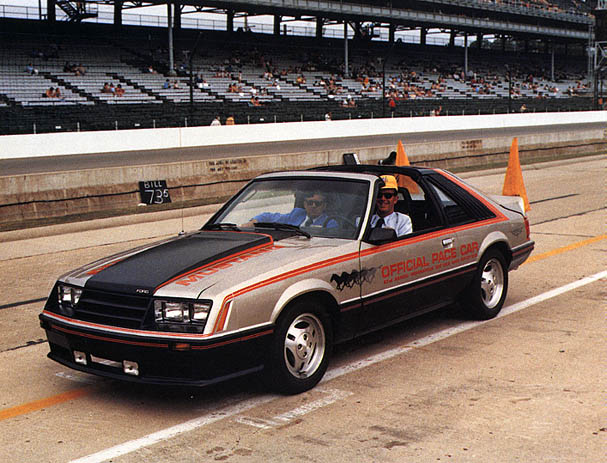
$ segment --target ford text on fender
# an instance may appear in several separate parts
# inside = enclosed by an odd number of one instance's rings
[[[517,268],[533,251],[528,222],[519,198],[486,196],[446,171],[424,168],[356,165],[269,174],[254,179],[232,198],[200,230],[121,253],[76,269],[58,279],[39,318],[50,342],[49,358],[74,369],[111,378],[145,383],[203,385],[259,371],[272,387],[289,394],[304,391],[316,385],[328,367],[332,345],[428,311],[458,302],[474,317],[484,319],[496,316],[505,302],[508,286],[508,272]],[[412,226],[400,236],[386,225],[372,228],[373,215],[387,197]]]

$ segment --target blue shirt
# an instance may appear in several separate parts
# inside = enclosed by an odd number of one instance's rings
[[[338,223],[333,219],[329,219],[328,215],[324,213],[312,220],[312,223],[307,223],[308,216],[304,208],[294,208],[292,211],[286,214],[266,212],[260,214],[254,217],[256,221],[261,222],[280,223],[298,226],[302,226],[306,222],[305,226],[314,226],[319,227],[334,228],[338,227]]]

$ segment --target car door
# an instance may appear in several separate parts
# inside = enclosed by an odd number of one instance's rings
[[[363,308],[359,323],[359,333],[369,331],[444,305],[452,301],[459,289],[457,239],[457,230],[453,222],[449,222],[444,213],[443,201],[448,202],[452,199],[446,195],[441,197],[435,187],[424,182],[418,183],[409,178],[407,190],[409,192],[408,205],[400,208],[411,217],[414,232],[396,240],[381,244],[376,244],[363,240],[361,247],[361,275],[367,275],[361,287]],[[400,209],[397,202],[396,210]]]

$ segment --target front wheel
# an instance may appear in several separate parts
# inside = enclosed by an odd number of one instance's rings
[[[508,288],[508,274],[507,269],[503,255],[498,250],[489,250],[481,259],[474,278],[464,296],[463,301],[464,308],[473,316],[478,319],[485,320],[495,317],[500,311],[505,301]]]
[[[332,334],[330,321],[325,311],[312,301],[300,301],[287,308],[277,321],[276,329],[272,347],[266,367],[265,379],[267,384],[274,389],[284,393],[293,394],[301,393],[315,386],[323,376],[328,366],[332,344]]]

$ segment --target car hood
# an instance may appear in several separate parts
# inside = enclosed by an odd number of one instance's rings
[[[91,289],[128,294],[151,295],[159,288],[184,275],[223,261],[235,258],[240,255],[260,252],[272,246],[273,241],[271,236],[257,233],[240,233],[220,231],[200,231],[113,256],[81,268],[62,277],[62,281]]]
[[[354,241],[314,237],[310,239],[297,236],[275,242],[269,234],[224,231],[200,231],[115,255],[80,268],[60,278],[63,282],[91,289],[123,294],[154,295],[161,297],[173,297],[196,298],[213,287],[213,293],[229,290],[252,279],[269,278],[273,275],[322,261],[333,259],[344,252],[355,258],[356,246]],[[345,245],[347,249],[340,251],[335,249]]]

